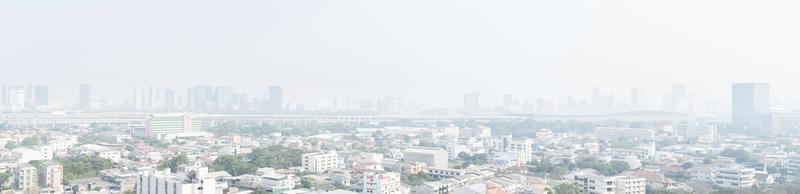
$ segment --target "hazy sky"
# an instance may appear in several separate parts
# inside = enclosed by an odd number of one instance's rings
[[[385,94],[417,99],[439,99],[460,102],[463,92],[480,92],[484,103],[499,104],[502,94],[510,93],[522,97],[556,97],[571,93],[587,97],[592,86],[615,90],[621,98],[627,98],[628,88],[635,86],[649,88],[648,94],[656,99],[673,82],[683,82],[707,96],[727,97],[731,82],[750,81],[771,82],[775,90],[789,94],[796,92],[800,67],[800,1],[781,1],[682,0],[672,1],[576,1],[566,0],[546,1],[534,0],[516,1],[414,0],[392,1],[367,0],[315,1],[308,0],[248,1],[154,0],[117,1],[10,0],[0,2],[0,84],[38,83],[50,86],[53,99],[76,100],[78,83],[94,84],[97,96],[124,98],[132,96],[134,84],[145,84],[182,90],[196,84],[231,86],[260,95],[268,84],[285,86],[288,101],[305,103],[337,96],[370,97]]]

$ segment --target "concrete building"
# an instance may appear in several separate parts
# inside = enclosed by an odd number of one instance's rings
[[[195,118],[188,114],[182,114],[173,113],[169,114],[153,114],[148,116],[145,121],[145,134],[152,134],[179,133],[197,131],[201,130],[201,121],[197,118]]]
[[[640,140],[645,141],[653,140],[655,137],[654,131],[651,129],[629,128],[617,128],[603,127],[599,127],[595,129],[595,137],[601,140],[608,141],[614,141],[622,139],[636,140]]]
[[[363,174],[363,189],[362,193],[367,194],[403,194],[402,190],[401,181],[401,177],[399,173],[378,171],[364,171]]]
[[[645,194],[647,181],[643,178],[630,176],[604,176],[591,169],[581,169],[573,174],[573,182],[577,184],[579,189],[584,193],[603,194]]]
[[[320,173],[325,172],[329,170],[335,169],[339,167],[339,161],[337,153],[334,151],[329,152],[307,153],[302,155],[302,166],[306,171]]]
[[[507,136],[497,137],[492,140],[492,144],[493,146],[492,150],[496,152],[517,152],[521,154],[523,158],[521,162],[526,164],[532,160],[532,156],[534,140],[529,138],[514,139],[509,135]]]
[[[16,167],[14,173],[14,183],[16,189],[23,190],[27,190],[35,188],[38,188],[39,185],[38,180],[39,180],[38,175],[37,168],[34,166],[27,163],[23,163]]]
[[[148,172],[139,175],[136,185],[136,193],[163,194],[216,194],[217,192],[215,179],[208,175],[208,168],[203,167],[199,167],[176,173],[171,173],[169,169],[162,171]]]
[[[51,161],[46,161],[39,167],[38,172],[39,184],[43,187],[55,191],[61,191],[63,187],[62,185],[63,181],[64,171],[63,166],[55,162]]]
[[[404,150],[403,159],[404,162],[420,162],[428,164],[429,167],[434,168],[448,168],[448,152],[444,149],[429,147],[411,147]]]
[[[718,139],[717,124],[708,124],[693,122],[682,122],[676,124],[673,130],[674,130],[675,134],[682,137],[691,142],[706,143],[712,144],[717,142],[719,138]]]
[[[755,169],[751,168],[747,168],[742,165],[733,163],[725,163],[721,164],[715,164],[715,170],[714,183],[718,186],[726,188],[750,188],[756,184],[755,175]]]

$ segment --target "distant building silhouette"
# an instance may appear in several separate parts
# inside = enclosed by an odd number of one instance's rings
[[[91,100],[92,102],[91,93],[91,86],[87,84],[81,84],[79,88],[79,109],[83,111],[90,111],[91,109]]]
[[[479,94],[477,93],[468,93],[464,94],[464,111],[467,112],[475,112],[479,110]]]
[[[753,129],[755,130],[768,128],[771,119],[770,104],[770,100],[769,83],[736,83],[732,85],[732,126],[736,129]]]

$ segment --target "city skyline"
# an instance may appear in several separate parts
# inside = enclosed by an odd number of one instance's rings
[[[8,84],[29,83],[47,85],[57,101],[77,101],[74,85],[91,83],[99,97],[120,99],[127,96],[132,85],[152,85],[179,90],[197,85],[232,86],[259,94],[268,85],[282,85],[289,88],[304,88],[287,92],[287,97],[303,104],[338,97],[382,96],[386,95],[425,100],[458,100],[463,92],[473,91],[482,93],[485,100],[498,99],[508,93],[523,96],[554,98],[571,94],[581,96],[593,85],[618,94],[633,87],[654,88],[659,92],[674,82],[686,83],[712,97],[726,97],[729,92],[728,84],[736,82],[772,82],[775,94],[800,96],[792,87],[795,77],[785,66],[800,63],[796,56],[800,30],[792,19],[797,2],[767,4],[721,1],[677,1],[669,3],[647,2],[610,2],[595,6],[576,6],[587,2],[541,2],[513,1],[502,5],[485,2],[447,2],[412,1],[396,5],[385,2],[347,2],[309,7],[300,2],[246,1],[242,7],[198,2],[189,7],[167,9],[157,3],[141,2],[123,6],[114,2],[75,4],[60,3],[42,7],[30,2],[2,2],[0,12],[18,17],[0,17],[0,23],[8,27],[0,33],[0,65],[4,68],[0,83]],[[219,11],[219,18],[204,14]],[[453,11],[448,15],[435,10],[439,9]],[[452,3],[465,9],[451,10]],[[76,9],[87,15],[69,14]],[[721,3],[729,9],[716,9]],[[418,13],[407,18],[406,12]],[[356,9],[366,5],[373,9]],[[30,21],[41,25],[29,26]]]

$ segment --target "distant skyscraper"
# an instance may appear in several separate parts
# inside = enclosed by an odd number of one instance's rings
[[[630,97],[631,105],[631,109],[635,110],[639,110],[646,109],[646,105],[644,98],[644,92],[642,88],[632,88],[631,91]]]
[[[91,86],[87,84],[81,84],[79,88],[79,109],[85,111],[90,111],[91,109]]]
[[[175,100],[175,94],[173,90],[170,90],[168,89],[164,91],[164,110],[169,111],[175,110],[176,103]]]
[[[196,86],[190,90],[190,94],[191,92],[190,99],[191,104],[190,106],[192,111],[207,111],[211,109],[215,105],[214,99],[213,90],[211,86]]]
[[[464,94],[464,111],[467,112],[473,112],[478,111],[480,107],[479,104],[479,94],[477,93],[468,93]]]
[[[670,108],[672,111],[681,112],[687,112],[689,108],[689,101],[688,103],[689,94],[687,86],[685,84],[677,83],[673,83],[672,86],[671,97]]]
[[[267,103],[266,108],[267,112],[279,112],[283,111],[284,107],[284,98],[283,89],[282,87],[274,86],[270,86],[268,89],[269,94],[268,95]]]
[[[34,100],[36,105],[48,105],[49,103],[49,92],[48,87],[39,85],[35,86],[35,93],[34,91],[35,96]]]
[[[506,106],[512,106],[513,104],[513,96],[510,94],[506,94],[503,99],[503,105]]]
[[[732,85],[732,124],[735,129],[763,129],[769,126],[770,118],[771,114],[770,109],[770,104],[769,83],[736,83]]]
[[[10,95],[11,87],[7,85],[4,85],[0,86],[0,105],[6,105],[10,104]]]

